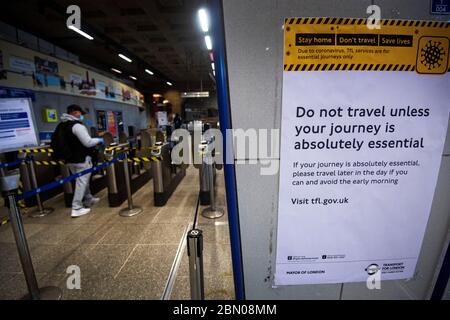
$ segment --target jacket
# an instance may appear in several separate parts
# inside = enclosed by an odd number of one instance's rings
[[[86,157],[88,156],[92,157],[94,151],[93,147],[101,143],[101,139],[97,138],[91,138],[86,127],[82,123],[79,119],[71,115],[64,113],[61,117],[62,122],[60,125],[66,126],[65,135],[66,140],[67,138],[67,143],[71,150],[71,155],[66,161],[69,163],[82,163],[86,162]]]

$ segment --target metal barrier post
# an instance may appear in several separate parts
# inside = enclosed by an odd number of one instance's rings
[[[190,273],[190,282],[191,300],[204,300],[204,285],[203,262],[203,239],[202,230],[194,229],[189,232],[187,236],[188,244],[189,267]]]
[[[152,162],[152,164],[153,182],[154,186],[154,192],[159,193],[163,193],[164,191],[163,175],[162,170],[162,161],[161,161]]]
[[[205,208],[202,212],[202,216],[206,217],[204,218],[214,219],[222,217],[224,215],[224,211],[222,208],[218,208],[216,205],[214,179],[214,166],[212,154],[208,150],[206,159],[210,159],[210,163],[206,163],[206,169],[207,178],[209,182],[210,202],[210,207]]]
[[[124,152],[125,156],[123,160],[124,166],[124,170],[126,187],[128,202],[128,208],[121,209],[119,215],[125,217],[129,217],[134,216],[141,213],[143,209],[137,206],[133,206],[132,195],[130,179],[128,161],[128,157],[126,152]]]
[[[46,216],[52,212],[54,211],[54,209],[49,207],[47,208],[43,207],[39,192],[35,195],[37,203],[38,209],[38,210],[30,214],[30,216],[34,218],[38,218]],[[32,184],[33,188],[38,188],[38,185],[35,171],[34,160],[32,160],[27,162],[29,170],[31,176]]]
[[[63,177],[65,178],[70,176],[71,175],[68,167],[67,164],[61,164],[60,167],[61,172]],[[64,189],[64,193],[69,194],[73,194],[73,187],[71,182],[65,182],[63,187]]]
[[[51,287],[39,288],[35,274],[29,249],[26,238],[22,219],[20,211],[17,205],[17,197],[19,178],[19,174],[18,170],[16,170],[7,175],[0,177],[1,190],[4,196],[8,199],[9,207],[10,219],[23,271],[28,288],[29,294],[23,297],[23,299],[40,300],[60,300],[62,295],[61,289],[56,287]]]

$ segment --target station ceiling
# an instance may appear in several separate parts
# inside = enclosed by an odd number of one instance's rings
[[[127,78],[131,75],[137,78],[134,86],[143,91],[149,93],[170,89],[165,81],[173,82],[173,88],[184,91],[214,90],[214,84],[210,75],[211,71],[210,59],[197,18],[197,10],[208,2],[204,0],[83,0],[78,1],[68,0],[15,0],[2,3],[1,20],[43,39],[79,56],[79,61],[109,72],[112,67],[124,72],[119,77]],[[94,37],[93,42],[66,28],[66,21],[69,16],[66,12],[68,5],[77,4],[81,10],[81,29]],[[133,62],[129,63],[119,57],[120,52],[131,58]],[[154,77],[144,72],[145,67],[155,73]]]

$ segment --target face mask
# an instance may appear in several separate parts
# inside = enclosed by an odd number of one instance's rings
[[[79,121],[83,121],[84,120],[84,116],[82,114],[81,116],[80,114]]]

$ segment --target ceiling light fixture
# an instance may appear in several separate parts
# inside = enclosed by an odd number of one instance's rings
[[[174,85],[171,83],[172,82],[167,81],[166,83],[170,86]]]
[[[118,54],[119,57],[126,61],[130,63],[132,62],[132,60],[126,56],[122,54]]]
[[[214,63],[211,63],[212,70],[215,71],[215,67]]]
[[[210,36],[208,34],[207,36],[206,34],[205,39],[206,46],[208,50],[212,50],[212,41]]]
[[[133,76],[129,76],[131,79],[136,81],[137,79],[137,78]]]
[[[209,21],[207,12],[205,9],[201,9],[198,11],[199,21],[200,19],[200,24],[202,31],[206,33],[207,32],[209,31]]]
[[[154,75],[154,73],[148,69],[145,69],[145,72],[151,75]]]
[[[111,70],[117,73],[122,74],[122,71],[119,70],[114,68],[111,68]]]
[[[72,25],[68,27],[70,29],[78,33],[84,37],[90,40],[93,40],[94,38],[85,32]]]

